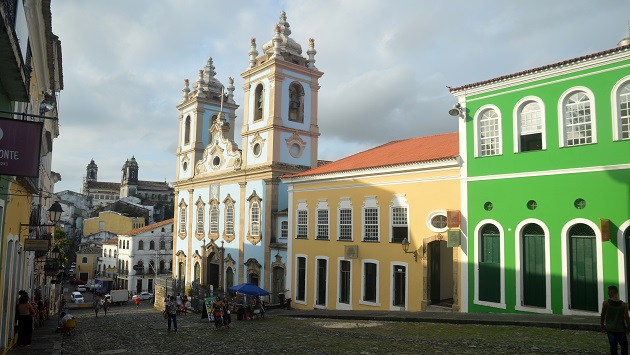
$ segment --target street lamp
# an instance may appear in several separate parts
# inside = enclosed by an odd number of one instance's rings
[[[404,253],[413,254],[416,262],[417,262],[418,255],[418,251],[408,251],[409,249],[410,243],[407,237],[405,240],[404,238],[401,244],[404,252]]]
[[[49,213],[49,219],[55,224],[59,221],[63,212],[63,210],[59,202],[54,202],[51,206],[48,211]]]

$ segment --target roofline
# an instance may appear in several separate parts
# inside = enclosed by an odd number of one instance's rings
[[[449,88],[449,92],[454,94],[461,91],[478,87],[523,76],[529,76],[543,72],[564,67],[582,62],[589,61],[614,54],[630,51],[630,45],[625,45],[586,55],[534,68],[486,80],[464,85],[457,87]]]
[[[390,165],[384,165],[375,167],[329,172],[319,174],[279,177],[282,181],[288,184],[297,184],[317,181],[334,180],[343,177],[373,176],[377,174],[393,174],[405,172],[411,170],[423,170],[449,168],[461,168],[461,160],[459,154],[458,155],[437,159],[400,164]]]

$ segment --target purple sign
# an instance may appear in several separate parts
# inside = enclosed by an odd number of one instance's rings
[[[39,176],[39,165],[41,145],[43,123],[39,122],[24,121],[4,118],[0,118],[0,175],[6,175],[26,177],[31,177],[35,178]]]

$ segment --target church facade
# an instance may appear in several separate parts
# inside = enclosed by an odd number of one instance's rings
[[[140,204],[144,206],[153,206],[153,221],[148,221],[148,223],[161,221],[171,216],[169,211],[173,203],[173,189],[167,182],[151,181],[145,181],[139,180],[139,166],[135,158],[134,156],[123,164],[121,182],[108,182],[98,181],[98,167],[93,158],[86,168],[86,175],[84,179],[82,192],[88,199],[92,210],[100,206],[105,209],[110,205],[123,198],[131,196],[137,197],[141,200]],[[112,210],[118,210],[114,206]]]
[[[275,26],[273,38],[262,46],[262,54],[258,50],[256,40],[251,39],[248,66],[241,75],[244,80],[244,106],[240,148],[234,137],[237,104],[234,100],[234,80],[229,77],[227,88],[215,77],[216,73],[211,57],[192,86],[186,79],[182,102],[177,107],[179,111],[179,128],[175,189],[176,196],[173,259],[175,264],[173,276],[188,285],[195,283],[219,290],[244,282],[251,282],[272,292],[274,296],[285,290],[288,221],[287,217],[288,199],[287,186],[279,180],[280,176],[299,173],[317,166],[318,130],[318,79],[324,74],[315,67],[314,41],[310,39],[307,57],[303,56],[301,46],[292,39],[285,12],[281,12],[279,23]]]

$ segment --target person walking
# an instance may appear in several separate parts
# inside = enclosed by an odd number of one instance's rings
[[[223,324],[226,328],[230,329],[231,317],[231,312],[228,297],[224,297],[223,300]]]
[[[105,299],[103,302],[103,306],[104,314],[105,318],[107,315],[107,313],[109,309],[110,303],[109,299]]]
[[[216,296],[216,300],[213,305],[213,314],[215,322],[215,326],[218,330],[223,324],[223,317],[222,319],[224,305],[222,300],[220,296]]]
[[[619,344],[621,348],[621,355],[628,355],[628,342],[626,332],[630,327],[630,317],[628,313],[628,308],[627,304],[619,299],[617,286],[612,285],[608,287],[609,299],[603,302],[601,314],[601,327],[603,331],[607,332],[611,354],[617,354],[617,344]]]
[[[93,308],[95,312],[96,317],[98,317],[98,313],[101,307],[100,301],[99,299],[95,297],[93,301]]]
[[[17,305],[18,325],[18,339],[17,346],[30,346],[31,342],[33,326],[33,317],[35,314],[35,310],[29,302],[29,296],[25,293],[20,296],[19,300],[19,304]]]
[[[141,295],[136,295],[135,302],[136,304],[136,308],[139,309],[140,301],[141,303],[140,296]]]

